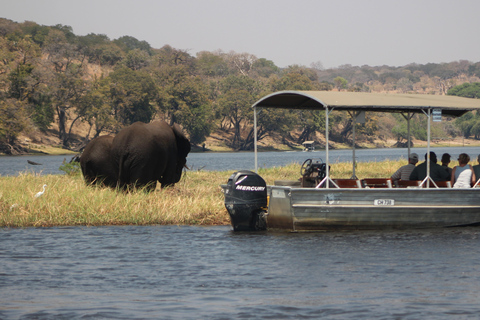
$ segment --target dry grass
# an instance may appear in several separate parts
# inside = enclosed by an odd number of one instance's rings
[[[152,193],[141,192],[122,193],[112,189],[86,186],[81,176],[53,175],[38,175],[30,173],[23,173],[15,177],[0,177],[0,227],[38,227],[83,225],[87,226],[110,225],[140,225],[163,224],[188,225],[226,225],[230,223],[224,204],[224,199],[220,185],[227,183],[229,176],[234,172],[190,171],[183,176],[181,181],[171,188],[162,189],[158,188]],[[358,163],[356,170],[357,177],[362,178],[388,177],[406,161],[385,161],[379,162]],[[271,185],[276,180],[297,180],[300,175],[300,167],[297,163],[285,166],[259,170],[259,174]],[[334,178],[350,178],[352,174],[352,163],[332,163],[331,175]],[[48,184],[45,192],[39,199],[33,196],[42,189],[43,184]]]

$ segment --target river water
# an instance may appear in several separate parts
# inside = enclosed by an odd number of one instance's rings
[[[234,171],[242,169],[254,170],[255,166],[254,156],[254,152],[223,152],[215,153],[208,152],[204,153],[190,153],[187,158],[187,166],[192,170],[221,171]],[[50,156],[40,155],[34,156],[30,155],[28,156],[0,156],[0,175],[18,175],[19,172],[31,172],[37,174],[64,174],[58,169],[64,161],[69,162],[73,156]],[[309,152],[296,151],[292,152],[258,152],[258,167],[261,168],[277,166],[283,166],[292,163],[297,163],[300,165],[308,158],[327,160],[324,149],[319,151]],[[358,149],[355,153],[356,162],[382,161],[387,159],[394,160],[402,158],[406,159],[408,150],[405,148],[387,148],[383,149]],[[476,165],[476,159],[480,151],[480,147],[445,147],[441,148],[431,148],[437,155],[440,160],[442,153],[449,152],[452,156],[451,166],[458,164],[456,160],[459,154],[464,152],[469,154],[472,160]],[[330,163],[352,161],[352,150],[330,150],[329,155]],[[416,152],[422,161],[427,148],[412,148],[411,152]],[[29,165],[28,160],[41,164],[39,165]]]
[[[480,283],[480,229],[470,228],[412,231],[384,231],[300,234],[284,233],[233,233],[229,227],[155,226],[114,226],[0,230],[0,319],[7,319],[474,319],[480,314],[478,290]]]
[[[89,227],[0,229],[0,319],[392,319],[467,319],[478,318],[480,307],[478,292],[480,285],[480,228],[457,228],[433,230],[346,232],[333,232],[306,234],[284,233],[234,233],[230,226],[208,227],[184,226],[112,226],[108,227]],[[253,153],[189,154],[189,166],[194,170],[226,170],[253,169]],[[25,170],[43,174],[62,174],[57,170],[66,156],[0,157],[0,175],[15,175]],[[301,163],[307,158],[323,158],[325,153],[319,152],[272,152],[259,154],[259,166],[282,165],[293,162]],[[406,149],[379,149],[375,150],[357,150],[358,161],[378,161],[405,157]],[[460,152],[468,152],[475,160],[480,148],[446,148],[433,150],[439,154],[449,152],[455,158]],[[351,161],[351,151],[333,150],[331,161]],[[41,163],[37,166],[28,165],[26,159]],[[422,157],[425,149],[413,149]]]

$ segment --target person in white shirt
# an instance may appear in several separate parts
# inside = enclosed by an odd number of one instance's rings
[[[471,188],[475,181],[475,176],[472,166],[468,164],[471,158],[465,153],[460,154],[458,159],[459,165],[454,167],[452,172],[451,181],[453,188]]]

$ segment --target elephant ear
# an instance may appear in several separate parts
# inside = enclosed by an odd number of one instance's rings
[[[184,134],[182,130],[177,124],[173,124],[172,127],[173,132],[176,138],[177,148],[178,163],[176,164],[181,166],[180,171],[184,166],[186,162],[186,158],[191,149],[190,143],[186,136]]]

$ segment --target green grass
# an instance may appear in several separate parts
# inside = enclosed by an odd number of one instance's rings
[[[162,189],[158,187],[154,192],[148,193],[141,191],[125,193],[107,188],[87,186],[80,175],[41,175],[25,172],[15,177],[0,177],[0,227],[40,227],[63,226],[138,225],[168,224],[179,225],[226,225],[230,223],[224,204],[224,198],[220,185],[225,184],[233,171],[187,171],[174,187]],[[406,164],[406,160],[377,162],[357,163],[356,174],[359,178],[368,178],[388,177],[400,166]],[[291,164],[287,166],[259,169],[259,174],[266,180],[267,184],[273,184],[275,180],[297,180],[300,176],[300,164]],[[331,178],[350,178],[352,174],[352,163],[331,163]],[[45,192],[39,199],[33,196],[42,189],[43,184],[48,184]]]

